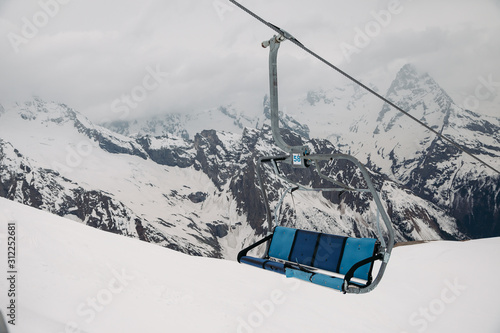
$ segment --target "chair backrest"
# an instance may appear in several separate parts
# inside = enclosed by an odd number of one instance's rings
[[[377,249],[377,240],[372,238],[354,238],[314,232],[284,227],[276,227],[274,231],[273,236],[268,252],[269,256],[275,258],[295,263],[345,275],[350,269],[355,264],[374,255]],[[369,280],[371,273],[373,261],[360,267],[355,271],[353,277],[365,280]]]

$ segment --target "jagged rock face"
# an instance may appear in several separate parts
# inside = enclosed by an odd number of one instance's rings
[[[182,168],[188,167],[193,165],[195,160],[195,152],[192,141],[188,139],[184,140],[178,138],[171,135],[164,135],[166,136],[154,137],[149,136],[139,137],[136,139],[137,143],[141,145],[151,159],[157,163],[162,165],[183,167]]]
[[[264,209],[257,186],[258,182],[255,173],[255,163],[259,156],[256,150],[260,140],[267,140],[259,130],[246,129],[241,136],[228,133],[223,133],[212,130],[205,130],[195,136],[194,141],[169,138],[170,145],[154,145],[154,140],[167,140],[168,136],[161,138],[142,137],[137,140],[157,163],[184,168],[192,167],[205,173],[219,191],[227,191],[236,204],[235,209],[238,214],[247,214],[249,225],[259,234],[263,233]],[[193,193],[188,198],[192,201],[202,202],[206,200],[206,193]]]
[[[450,201],[450,209],[457,220],[458,227],[465,233],[473,238],[491,237],[493,235],[500,235],[500,181],[492,182],[491,178],[478,175],[473,179],[461,180],[467,186],[462,186],[458,185],[453,188],[453,197]],[[458,179],[457,183],[461,182]]]
[[[265,211],[256,174],[256,168],[260,167],[263,172],[264,185],[268,190],[269,200],[275,205],[279,199],[278,194],[287,186],[279,181],[267,167],[262,167],[257,164],[258,158],[265,155],[281,155],[280,149],[264,150],[262,144],[271,145],[271,129],[265,126],[262,131],[252,130],[245,131],[240,142],[227,145],[227,140],[222,140],[217,136],[226,134],[209,131],[202,132],[193,145],[197,151],[195,160],[199,163],[201,170],[209,176],[220,190],[229,182],[229,190],[237,205],[237,211],[248,216],[247,223],[259,234],[264,234],[267,230],[267,224],[265,220]],[[300,226],[330,232],[339,232],[357,236],[374,236],[374,231],[369,227],[359,225],[360,220],[366,224],[373,223],[373,207],[366,195],[344,194],[340,197],[338,192],[324,192],[323,198],[327,200],[317,207],[305,207],[301,213],[295,212],[295,204],[288,201],[280,223],[291,226]],[[462,234],[448,225],[453,225],[453,220],[448,217],[443,225],[437,221],[444,215],[437,207],[420,202],[409,209],[400,204],[393,204],[391,199],[387,198],[386,202],[392,208],[390,214],[400,224],[406,224],[397,231],[398,241],[418,238],[421,233],[429,236],[450,239],[462,238]],[[342,161],[327,163],[321,167],[323,173],[339,181],[358,187],[366,187],[359,171],[351,162]],[[298,171],[284,164],[280,170],[292,180],[306,186],[327,187],[332,185],[320,178],[311,168]],[[295,134],[283,129],[284,138],[291,144],[296,145],[306,144],[316,153],[328,154],[337,152],[331,143],[325,140],[312,140],[304,142]],[[385,187],[398,189],[403,197],[407,196],[406,202],[415,200],[412,193],[405,191],[382,175],[373,174],[373,182],[378,190],[385,194]],[[314,220],[297,223],[297,214],[301,214],[304,219],[318,215],[323,217],[316,224]],[[349,211],[343,216],[335,217],[333,211]],[[333,205],[334,209],[327,209],[321,205]],[[228,171],[223,171],[220,165],[225,165]],[[351,229],[344,226],[346,220]],[[217,165],[208,161],[218,161]],[[358,220],[349,216],[356,215]],[[234,159],[238,163],[228,162]],[[405,219],[398,219],[402,215]]]

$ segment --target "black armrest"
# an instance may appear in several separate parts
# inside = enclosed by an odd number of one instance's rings
[[[237,260],[240,264],[240,259],[244,256],[246,256],[249,251],[258,246],[262,244],[271,239],[272,239],[273,235],[274,234],[271,234],[269,235],[255,243],[243,249],[238,253]]]

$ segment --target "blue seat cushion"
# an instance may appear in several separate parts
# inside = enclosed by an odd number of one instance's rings
[[[247,256],[244,256],[239,260],[243,263],[268,270],[276,272],[276,273],[285,274],[285,266],[284,264],[269,260],[265,259]]]
[[[328,234],[321,234],[319,238],[317,249],[313,266],[317,268],[334,272],[339,272],[340,259],[342,255],[347,237]]]
[[[322,274],[314,274],[311,279],[311,282],[320,285],[336,289],[340,291],[342,291],[343,283],[344,283],[344,279],[330,276]]]
[[[293,277],[296,278],[306,281],[310,282],[310,278],[312,274],[313,273],[305,272],[303,271],[290,268],[286,268],[285,270],[285,274],[287,278]]]
[[[276,227],[274,231],[268,254],[271,257],[320,269],[338,273],[345,275],[353,265],[360,261],[370,257],[374,255],[376,244],[376,239],[372,238],[355,238],[314,232],[284,227]],[[355,271],[353,276],[361,279],[368,280],[371,272],[372,264],[371,262],[360,267]]]
[[[312,266],[314,258],[316,247],[318,241],[319,233],[301,230],[296,230],[296,236],[289,260],[292,262],[298,263],[304,265]]]
[[[274,231],[272,240],[269,248],[268,255],[272,257],[284,260],[289,260],[291,251],[293,246],[297,229],[295,229],[284,227],[276,227]]]
[[[345,275],[353,265],[360,261],[373,256],[375,251],[376,239],[368,238],[353,238],[349,237],[346,241],[340,265],[340,267],[338,272]],[[354,273],[353,277],[365,280],[368,280],[371,270],[373,263],[368,263],[358,268]]]
[[[342,292],[342,288],[344,281],[342,278],[338,278],[318,273],[311,273],[289,268],[286,268],[286,277],[292,277],[323,286],[336,289]]]

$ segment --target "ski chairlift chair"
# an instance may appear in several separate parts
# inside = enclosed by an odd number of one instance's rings
[[[240,252],[238,256],[238,262],[272,271],[323,286],[332,288],[345,293],[352,293],[368,287],[372,284],[372,271],[374,260],[384,260],[384,255],[379,250],[381,244],[374,238],[355,238],[347,237],[277,226],[272,233],[263,239]],[[268,240],[272,241],[264,258],[248,256],[246,252]]]
[[[285,143],[279,131],[279,119],[277,93],[277,52],[281,42],[292,37],[284,31],[281,36],[275,36],[270,40],[262,43],[263,48],[270,46],[269,64],[270,68],[270,85],[271,129],[276,144],[288,154],[284,155],[261,157],[256,170],[265,205],[269,234],[262,239],[240,251],[237,258],[238,262],[282,274],[347,293],[360,294],[370,292],[378,285],[385,271],[394,243],[394,234],[390,220],[371,180],[369,172],[355,157],[344,154],[310,154],[306,146],[290,146]],[[355,238],[278,226],[277,217],[284,198],[288,193],[295,190],[314,191],[338,191],[367,192],[371,194],[377,208],[376,238]],[[342,184],[321,172],[319,161],[347,160],[354,164],[361,172],[367,187],[357,188]],[[331,188],[309,188],[293,182],[279,171],[278,162],[289,164],[296,168],[307,168],[314,165],[317,172],[320,177],[334,184]],[[265,163],[270,163],[276,175],[291,184],[279,200],[274,213],[275,221],[274,226],[265,186],[259,168]],[[247,252],[267,242],[265,253],[262,257],[249,256]],[[376,260],[381,262],[376,277],[372,277],[373,267]],[[381,216],[385,226],[387,241],[382,233],[379,216]]]

